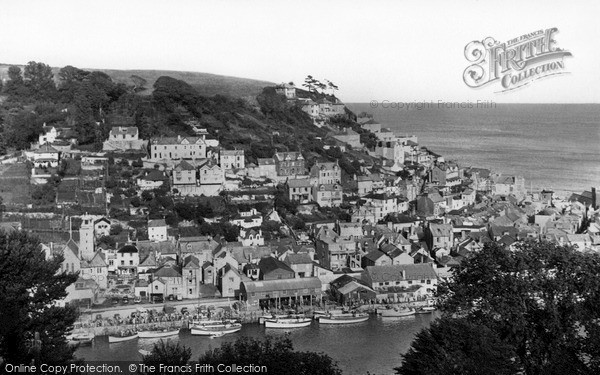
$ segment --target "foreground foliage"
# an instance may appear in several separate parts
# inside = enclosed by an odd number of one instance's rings
[[[230,365],[242,366],[252,365],[257,366],[266,366],[269,374],[304,375],[341,375],[341,371],[333,360],[326,354],[311,352],[299,352],[294,350],[291,340],[287,337],[283,338],[273,338],[268,336],[262,340],[246,337],[240,337],[234,342],[223,343],[220,347],[208,351],[198,359],[199,364],[213,366],[215,372],[203,372],[208,373],[230,374],[223,371]],[[156,344],[150,354],[144,358],[144,363],[148,365],[155,365],[162,364],[178,366],[188,365],[191,354],[190,349],[171,342],[161,342],[160,344]]]
[[[600,309],[600,257],[596,254],[583,253],[568,247],[564,247],[545,242],[530,242],[516,244],[514,251],[496,243],[489,244],[480,252],[464,261],[459,269],[455,270],[453,281],[439,287],[440,307],[447,318],[460,317],[476,325],[486,327],[512,348],[522,366],[522,372],[529,375],[548,374],[600,374]],[[450,363],[446,359],[437,357],[438,363]],[[400,371],[408,368],[409,364],[405,361]],[[413,350],[418,350],[418,339],[413,345]],[[499,372],[506,369],[501,366],[493,371]],[[424,374],[428,372],[410,372]]]
[[[9,234],[0,230],[0,356],[7,363],[21,363],[28,364],[32,361],[51,364],[64,363],[73,360],[73,348],[68,347],[64,336],[71,328],[77,317],[75,307],[57,307],[54,303],[67,295],[66,288],[77,280],[77,275],[59,272],[63,257],[57,256],[48,260],[37,239],[29,236],[26,232],[16,232]],[[39,342],[34,341],[36,332],[39,334]]]
[[[233,343],[224,343],[220,347],[206,353],[200,357],[199,362],[214,365],[216,369],[218,364],[231,365],[255,365],[266,366],[270,374],[304,375],[340,375],[341,373],[336,364],[328,355],[314,352],[295,352],[290,338],[277,338],[268,337],[261,341],[247,337],[241,337]]]
[[[395,369],[398,375],[485,375],[489,374],[502,375],[508,375],[517,373],[518,369],[513,348],[508,344],[501,341],[497,334],[487,327],[472,323],[464,319],[440,318],[428,328],[418,333],[409,351],[404,357],[402,366]]]

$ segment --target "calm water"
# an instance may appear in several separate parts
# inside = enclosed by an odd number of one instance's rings
[[[386,319],[371,317],[367,322],[340,326],[320,325],[314,321],[310,327],[288,330],[296,350],[324,352],[336,360],[345,375],[366,375],[367,371],[373,374],[393,374],[393,368],[401,364],[401,354],[407,351],[416,333],[429,325],[434,316],[428,314],[402,318]],[[77,356],[89,361],[122,361],[142,359],[137,349],[150,350],[156,341],[147,339],[128,342],[108,344],[107,337],[96,338],[94,347],[82,347],[76,352]],[[239,333],[213,339],[206,337],[189,335],[189,331],[181,333],[175,340],[193,350],[192,360],[197,360],[199,356],[207,350],[218,346],[223,342],[235,341],[238,334],[262,339],[267,334],[274,336],[284,336],[287,330],[268,329],[258,324],[245,324]]]
[[[497,104],[496,108],[480,109],[469,109],[427,108],[420,110],[373,108],[368,104],[350,104],[347,106],[356,113],[363,111],[373,114],[375,119],[384,126],[392,128],[397,134],[418,135],[419,144],[458,162],[462,165],[489,168],[496,172],[522,175],[526,180],[528,189],[532,183],[534,189],[549,188],[559,191],[581,191],[592,186],[600,187],[600,104]]]

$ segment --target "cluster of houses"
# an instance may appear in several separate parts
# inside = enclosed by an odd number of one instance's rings
[[[78,215],[79,226],[75,231],[69,226],[68,239],[42,241],[48,255],[63,254],[62,270],[79,273],[79,280],[69,290],[68,300],[86,300],[94,302],[112,294],[119,285],[129,285],[132,294],[144,300],[189,299],[224,297],[245,301],[249,308],[259,308],[283,301],[308,303],[321,300],[326,293],[344,303],[363,301],[412,301],[431,298],[440,280],[451,277],[451,270],[492,240],[510,248],[523,239],[541,239],[575,247],[581,251],[600,251],[600,214],[596,189],[563,199],[557,198],[552,191],[527,192],[523,177],[491,173],[488,169],[464,167],[420,146],[415,136],[400,136],[368,117],[358,117],[358,124],[378,137],[375,148],[366,152],[382,162],[378,169],[364,164],[361,175],[346,177],[352,184],[344,184],[339,161],[319,161],[309,164],[302,152],[274,152],[273,158],[262,158],[247,164],[243,150],[225,150],[203,129],[197,129],[195,136],[164,137],[142,140],[136,127],[113,127],[101,153],[87,153],[70,150],[71,141],[57,129],[45,126],[37,145],[24,155],[33,163],[32,183],[42,183],[54,173],[61,160],[79,157],[81,170],[78,180],[62,180],[57,196],[57,204],[90,202],[90,206],[106,205],[109,199],[102,181],[107,172],[108,154],[116,152],[142,152],[145,171],[134,176],[138,193],[159,188],[168,181],[173,196],[215,196],[224,190],[243,191],[242,179],[280,184],[299,211],[311,214],[324,207],[336,207],[347,214],[348,221],[307,219],[305,230],[292,230],[273,209],[266,216],[255,209],[241,212],[228,221],[241,229],[237,242],[209,236],[186,237],[176,234],[163,219],[147,221],[148,240],[131,241],[126,234],[117,237],[114,246],[98,240],[123,223],[105,214]],[[281,84],[275,91],[300,105],[318,123],[345,110],[342,103],[325,99],[320,102],[299,98],[293,85]],[[342,147],[361,148],[360,137],[350,129],[331,134]],[[266,240],[260,228],[265,220],[280,224],[281,238]],[[5,230],[24,229],[36,220],[0,224]],[[61,226],[54,223],[49,231]]]
[[[320,127],[327,123],[328,119],[335,116],[342,115],[346,113],[345,105],[337,98],[333,95],[329,96],[324,95],[318,99],[314,100],[310,97],[299,97],[296,88],[293,83],[283,83],[275,87],[276,93],[282,95],[290,102],[299,105],[301,109],[309,115],[315,125]]]

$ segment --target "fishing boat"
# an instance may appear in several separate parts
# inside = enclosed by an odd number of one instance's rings
[[[191,334],[196,335],[209,336],[230,334],[239,331],[242,327],[241,323],[223,323],[219,324],[195,325],[191,328]]]
[[[139,336],[140,339],[153,338],[162,338],[167,337],[174,336],[179,334],[179,329],[161,329],[157,330],[152,330],[140,331],[138,332]]]
[[[74,333],[70,335],[66,336],[69,345],[74,346],[84,346],[91,345],[95,337],[94,333],[88,332],[80,332],[78,333]]]
[[[319,316],[317,319],[318,323],[323,324],[348,324],[364,322],[369,319],[369,315],[365,313],[355,313],[351,314],[344,314],[324,316]]]
[[[284,318],[266,319],[265,322],[265,328],[280,328],[284,329],[289,328],[296,328],[307,327],[311,324],[312,320],[306,317],[288,317]]]
[[[407,308],[388,308],[390,309],[377,310],[377,313],[381,315],[381,317],[402,317],[411,316],[415,314],[415,310]]]
[[[143,356],[148,356],[152,353],[150,351],[143,349],[139,349],[138,352]]]
[[[339,316],[345,314],[344,310],[338,309],[335,309],[331,310],[316,310],[313,312],[313,316],[315,319],[319,319],[321,317],[335,316]]]
[[[108,342],[111,343],[115,343],[133,340],[137,338],[138,338],[138,333],[134,331],[122,331],[117,334],[108,336]]]
[[[304,316],[303,314],[266,314],[259,317],[259,324],[265,324],[265,320],[281,319],[301,317],[305,317]]]

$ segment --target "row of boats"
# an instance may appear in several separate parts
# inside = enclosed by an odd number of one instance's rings
[[[240,331],[242,327],[241,322],[234,320],[215,320],[211,321],[194,321],[190,330],[192,335],[218,337]],[[356,311],[351,312],[338,310],[330,311],[314,311],[314,319],[320,324],[336,325],[361,323],[369,320],[370,314]],[[312,323],[313,319],[302,314],[288,314],[284,315],[265,315],[259,318],[259,323],[264,324],[266,328],[275,328],[286,329],[308,327]],[[108,336],[108,343],[114,343],[123,342],[138,339],[155,339],[166,338],[178,335],[180,330],[171,328],[172,329],[158,329],[137,331],[133,330],[126,330]],[[390,307],[376,310],[377,314],[384,318],[406,317],[413,315],[430,313],[434,311],[434,307],[427,306],[417,309]],[[72,345],[90,345],[95,335],[88,333],[79,333],[66,337]]]
[[[356,311],[352,312],[346,312],[339,310],[333,311],[314,311],[314,319],[320,324],[336,325],[347,324],[352,324],[364,322],[368,320],[370,316],[368,313],[360,312]],[[309,317],[307,317],[301,314],[295,315],[264,316],[259,319],[260,323],[265,325],[266,328],[298,328],[310,326],[313,320]],[[377,310],[376,313],[383,318],[390,318],[405,317],[418,314],[427,314],[436,311],[434,307],[427,306],[417,309],[391,307]]]

